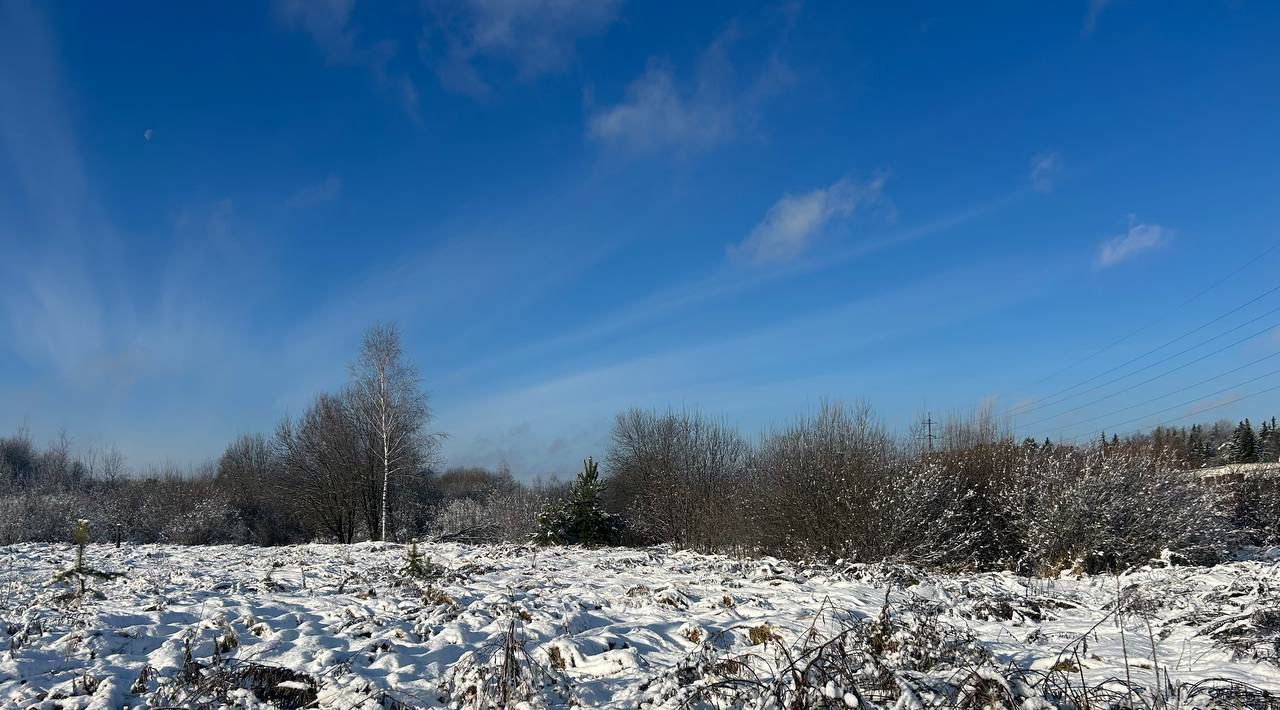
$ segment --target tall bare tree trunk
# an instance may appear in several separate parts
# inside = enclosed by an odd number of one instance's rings
[[[433,453],[434,437],[423,430],[430,418],[426,395],[422,393],[416,369],[404,359],[398,331],[393,324],[378,324],[366,331],[359,358],[352,364],[354,410],[362,425],[373,464],[367,491],[377,492],[377,461],[380,456],[382,477],[380,501],[369,500],[370,514],[369,527],[369,535],[386,541],[392,529],[390,522],[390,480],[392,475],[412,476]]]
[[[386,409],[387,402],[386,397],[385,374],[383,372],[382,379],[384,413],[382,430],[383,458],[383,481],[381,501],[381,521],[380,540],[387,541],[387,515],[390,468],[389,433],[387,424]]]

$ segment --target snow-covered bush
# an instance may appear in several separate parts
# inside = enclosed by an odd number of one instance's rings
[[[779,555],[875,558],[884,554],[884,512],[878,508],[896,469],[893,442],[867,406],[852,408],[826,403],[815,417],[803,417],[787,428],[764,435],[752,462],[752,494],[744,512],[750,515],[748,528],[754,530],[763,549]]]
[[[225,499],[209,498],[198,501],[187,509],[171,517],[161,529],[159,535],[162,541],[183,544],[222,544],[234,542],[244,538],[245,534],[237,512]]]
[[[453,498],[440,506],[431,526],[431,531],[437,536],[458,539],[516,542],[527,542],[536,533],[539,515],[548,504],[564,495],[560,486],[556,483],[546,484],[539,480],[529,484],[517,482],[506,476],[499,479],[474,495]]]
[[[734,549],[797,559],[875,560],[893,558],[952,569],[1010,569],[1025,573],[1051,573],[1067,568],[1111,570],[1145,562],[1169,550],[1180,560],[1212,561],[1227,548],[1226,521],[1173,446],[1158,448],[1149,441],[1103,442],[1084,448],[1027,441],[1019,444],[988,410],[944,425],[935,446],[915,446],[893,439],[865,408],[827,404],[816,415],[764,435],[746,465],[739,467],[734,457],[692,456],[687,451],[725,451],[726,434],[691,436],[708,426],[696,417],[632,412],[619,418],[609,459],[612,509],[626,515],[647,541],[672,543],[682,547]],[[711,504],[692,504],[702,493],[681,483],[690,479],[678,466],[703,467],[707,460],[717,472],[708,476]],[[565,509],[550,509],[545,517],[551,526],[565,526]],[[687,533],[718,522],[721,530],[713,537]],[[1237,524],[1263,529],[1265,520],[1248,522],[1239,514]],[[1241,503],[1239,510],[1260,509],[1264,519],[1270,507]],[[1248,494],[1265,504],[1265,485]],[[1176,439],[1165,430],[1160,441]]]
[[[496,526],[488,508],[482,501],[469,498],[461,498],[449,502],[441,509],[435,521],[435,525],[438,531],[445,536],[453,537],[464,536],[470,539],[490,539],[496,537]]]
[[[1018,510],[1015,505],[1014,466],[1019,451],[1009,441],[995,440],[907,459],[887,483],[884,503],[876,509],[882,517],[889,545],[888,556],[907,558],[920,563],[951,568],[991,568],[1012,566],[1024,554],[1024,541],[1020,535]]]
[[[1023,558],[1038,572],[1051,572],[1071,566],[1093,572],[1118,570],[1157,558],[1168,549],[1191,561],[1211,562],[1222,553],[1227,538],[1224,522],[1210,503],[1209,492],[1172,457],[1101,446],[1089,450],[1040,452],[1023,458],[1016,470],[1013,504],[1024,546]]]
[[[0,499],[0,544],[8,544],[21,541],[60,542],[65,541],[69,530],[78,519],[86,518],[94,529],[105,529],[100,501],[85,493],[71,492],[53,492],[49,493],[29,493]]]
[[[1280,545],[1280,470],[1248,471],[1242,479],[1216,492],[1223,512],[1239,533],[1243,542],[1256,545]]]

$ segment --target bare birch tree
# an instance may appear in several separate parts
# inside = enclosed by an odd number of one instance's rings
[[[394,324],[380,323],[369,328],[365,333],[360,353],[351,366],[353,407],[356,416],[367,433],[368,444],[381,469],[381,487],[379,539],[388,539],[388,502],[392,477],[414,472],[410,469],[429,459],[436,440],[425,429],[431,417],[427,397],[421,388],[418,372],[404,357],[399,330]]]

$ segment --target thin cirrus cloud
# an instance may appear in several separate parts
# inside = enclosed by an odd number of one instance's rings
[[[354,33],[350,26],[350,19],[355,0],[276,0],[272,8],[276,21],[284,27],[305,32],[325,53],[328,60],[333,63],[341,63],[351,61],[356,53]]]
[[[732,27],[717,38],[703,53],[692,76],[682,79],[668,60],[650,57],[644,72],[627,86],[623,98],[615,104],[591,107],[587,122],[587,137],[598,143],[639,152],[662,150],[688,151],[705,149],[754,133],[764,103],[788,87],[793,81],[792,72],[773,54],[760,70],[744,83],[738,76],[729,53],[739,33]]]
[[[1096,29],[1098,20],[1110,4],[1112,0],[1090,0],[1089,7],[1086,16],[1084,28],[1084,35],[1092,34]]]
[[[444,448],[450,459],[494,465],[506,454],[512,467],[526,471],[567,470],[575,456],[551,450],[539,451],[531,444],[571,432],[569,443],[578,451],[608,446],[607,423],[612,415],[629,407],[661,408],[684,400],[736,418],[766,402],[772,411],[793,411],[821,393],[850,387],[851,382],[868,382],[865,369],[812,367],[808,376],[822,379],[797,388],[801,382],[792,378],[757,380],[751,373],[809,357],[822,360],[838,354],[848,364],[850,356],[961,322],[1032,298],[1067,273],[1060,267],[1049,273],[1010,270],[1011,261],[995,264],[967,265],[880,291],[870,292],[801,317],[763,323],[725,336],[710,335],[673,346],[656,345],[652,349],[617,358],[603,356],[584,366],[560,367],[523,376],[465,401],[447,399],[439,404],[450,412],[452,429]],[[518,447],[518,451],[498,451],[492,443],[521,424],[529,426],[530,444]],[[1000,290],[983,288],[996,274],[1021,273]],[[792,344],[799,341],[815,342],[814,349],[799,357]],[[535,421],[528,418],[530,411],[539,413]]]
[[[521,78],[529,80],[566,69],[573,62],[579,40],[603,33],[618,17],[622,0],[575,2],[568,0],[465,0],[461,2],[424,2],[417,39],[418,57],[446,91],[482,99],[493,95],[492,85],[484,72],[483,60],[498,59],[509,63]],[[275,0],[272,11],[278,25],[288,30],[304,32],[321,49],[330,65],[367,66],[380,87],[399,98],[412,118],[419,119],[420,88],[407,70],[391,68],[401,45],[397,39],[369,37],[370,27],[356,28],[354,0]]]
[[[769,269],[718,268],[700,278],[657,291],[622,306],[581,327],[474,361],[464,367],[446,374],[436,381],[474,381],[483,373],[491,373],[528,358],[579,349],[585,344],[600,342],[614,334],[652,325],[668,314],[775,285],[786,280],[945,233],[1000,210],[1019,200],[1025,191],[1015,190],[957,212],[933,219],[893,234],[865,241],[823,254],[821,258],[797,258]]]
[[[320,182],[298,188],[285,200],[285,208],[297,210],[305,209],[335,200],[340,196],[343,186],[341,178],[335,174],[331,174]]]
[[[393,71],[390,66],[399,46],[395,40],[387,39],[371,42],[362,42],[352,20],[355,0],[275,0],[272,5],[272,13],[277,24],[287,30],[304,32],[320,48],[329,64],[364,67],[369,71],[380,89],[396,97],[409,117],[416,122],[421,122],[420,99],[416,84],[407,74]]]
[[[100,187],[84,166],[63,87],[70,86],[58,62],[58,43],[37,5],[0,2],[0,66],[24,67],[0,84],[0,130],[0,180],[15,186],[25,214],[19,222],[0,217],[0,253],[12,258],[0,258],[0,357],[20,365],[0,372],[0,424],[9,425],[30,413],[48,426],[84,424],[92,411],[110,412],[120,422],[126,414],[147,417],[155,409],[125,410],[130,394],[150,386],[174,391],[196,381],[211,398],[222,388],[219,377],[243,362],[243,312],[227,307],[229,293],[243,298],[260,278],[245,275],[248,236],[242,236],[229,202],[182,210],[164,244],[142,265],[126,260],[127,244],[102,205]]]
[[[1130,260],[1142,254],[1155,250],[1167,242],[1170,232],[1167,228],[1152,224],[1135,224],[1124,233],[1104,242],[1099,246],[1096,261],[1098,268],[1108,268]]]
[[[1060,155],[1055,150],[1034,155],[1031,161],[1030,176],[1031,184],[1035,190],[1046,193],[1052,191],[1059,179],[1062,169],[1062,161]]]
[[[730,257],[759,264],[788,261],[803,253],[817,236],[834,221],[850,218],[859,210],[880,200],[883,192],[884,176],[879,176],[868,181],[859,183],[845,177],[829,186],[801,194],[788,194],[779,199],[767,212],[764,218],[741,243],[729,246]]]
[[[442,87],[448,91],[484,99],[493,93],[492,85],[477,65],[480,59],[497,58],[508,62],[522,79],[528,80],[565,70],[575,60],[577,43],[583,39],[602,34],[618,19],[621,0],[599,0],[591,2],[576,2],[572,0],[468,0],[461,3],[429,2],[427,8],[436,21],[426,28],[419,43],[419,53],[424,62],[433,67]]]

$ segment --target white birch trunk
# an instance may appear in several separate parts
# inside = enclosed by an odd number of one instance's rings
[[[380,540],[387,541],[387,513],[390,469],[389,430],[389,406],[386,377],[385,364],[379,375],[381,422],[381,433],[383,453],[383,470],[384,474],[381,501],[381,525]]]

